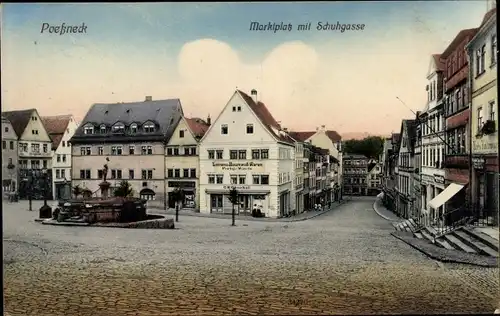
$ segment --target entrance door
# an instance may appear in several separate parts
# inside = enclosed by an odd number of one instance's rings
[[[239,202],[240,206],[239,210],[245,212],[251,212],[251,197],[248,195],[240,195],[239,198]]]
[[[211,212],[223,212],[223,195],[217,194],[212,194],[211,197]]]

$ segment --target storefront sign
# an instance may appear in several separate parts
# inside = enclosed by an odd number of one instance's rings
[[[250,189],[250,186],[244,185],[227,185],[223,186],[223,189],[226,190],[236,189],[237,190],[246,190]]]
[[[445,182],[444,176],[436,174],[434,176],[434,182],[440,184],[444,184]]]
[[[474,169],[484,169],[485,165],[485,159],[482,157],[473,157],[472,160],[472,164]]]
[[[221,167],[222,170],[233,171],[247,171],[254,170],[259,168],[263,168],[263,163],[249,162],[235,162],[229,161],[231,162],[213,162],[213,167]]]
[[[422,183],[427,184],[432,184],[434,181],[434,177],[427,175],[422,175]]]

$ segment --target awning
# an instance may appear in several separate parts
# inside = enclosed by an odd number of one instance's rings
[[[433,208],[438,208],[447,202],[463,188],[464,188],[464,185],[459,184],[455,183],[450,183],[440,194],[435,197],[429,202],[429,206]]]

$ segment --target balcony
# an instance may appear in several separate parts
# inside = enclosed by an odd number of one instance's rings
[[[445,158],[444,167],[448,169],[468,169],[469,167],[469,156],[467,155],[457,155],[455,156],[446,156]]]

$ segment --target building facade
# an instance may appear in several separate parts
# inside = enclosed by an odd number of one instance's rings
[[[72,150],[72,169],[71,178],[73,187],[78,185],[83,189],[88,190],[94,196],[101,196],[100,184],[105,180],[111,184],[110,193],[125,179],[132,187],[134,196],[140,197],[148,200],[148,204],[165,207],[166,203],[165,192],[165,156],[166,146],[183,115],[182,107],[179,99],[155,100],[148,96],[145,101],[139,102],[104,104],[95,104],[91,107],[70,141]],[[108,174],[104,173],[106,164],[108,168]]]
[[[470,69],[470,83],[472,98],[470,115],[471,117],[470,124],[472,166],[471,175],[471,189],[472,207],[479,222],[491,225],[498,225],[498,216],[497,209],[499,201],[498,182],[498,111],[497,88],[497,63],[496,8],[487,13],[479,30],[467,47]]]
[[[470,188],[468,185],[469,181],[470,159],[469,155],[470,147],[469,123],[470,109],[470,97],[469,86],[467,81],[469,70],[465,47],[476,34],[477,28],[460,31],[451,43],[441,55],[446,68],[444,81],[445,109],[446,147],[445,156],[445,190],[439,195],[430,201],[430,206],[436,209],[444,204],[444,214],[456,213],[459,208],[468,209]]]
[[[74,119],[72,115],[61,115],[59,116],[52,116],[42,117],[42,122],[52,141],[51,151],[52,153],[52,199],[67,199],[71,197],[71,145],[69,141],[78,127],[77,123]]]
[[[421,131],[419,119],[420,112],[417,112],[415,121],[414,125],[415,133],[415,137],[413,149],[414,154],[413,159],[413,163],[414,171],[412,174],[412,178],[413,183],[412,188],[412,196],[411,198],[413,202],[412,205],[413,208],[412,213],[413,218],[418,221],[420,219],[421,213],[422,200],[421,177],[421,157],[422,159],[421,150],[422,144]]]
[[[18,182],[18,143],[17,136],[14,130],[12,125],[8,119],[2,116],[2,185],[2,193],[13,193],[17,192]]]
[[[424,109],[419,116],[421,136],[421,196],[420,194],[421,213],[419,218],[421,224],[427,226],[435,223],[443,212],[443,205],[435,209],[429,206],[429,202],[443,191],[445,187],[445,178],[444,161],[446,145],[444,107],[443,71],[445,69],[443,60],[439,54],[433,54],[431,58],[428,70],[427,77],[428,83],[426,88],[427,94],[427,103]]]
[[[377,195],[382,189],[382,164],[378,162],[373,162],[375,163],[371,163],[368,167],[367,179],[367,183],[368,195]]]
[[[19,198],[24,199],[32,198],[37,199],[50,198],[52,190],[51,167],[52,158],[51,147],[52,142],[49,135],[46,131],[41,119],[36,109],[29,109],[25,110],[3,112],[2,115],[10,121],[18,139],[18,188]]]
[[[199,199],[200,195],[199,188],[199,180],[201,175],[199,173],[199,142],[208,129],[210,122],[210,118],[205,121],[199,118],[187,118],[183,117],[179,122],[167,145],[165,155],[165,159],[167,203],[169,208],[175,208],[175,201],[172,197],[173,191],[177,188],[183,189],[184,194],[184,200],[181,207],[195,209],[199,209]]]
[[[397,188],[398,180],[396,171],[398,162],[399,152],[400,138],[400,134],[393,133],[390,138],[386,139],[384,143],[383,151],[382,168],[382,177],[383,203],[386,208],[394,212],[398,211],[397,210],[397,205],[398,195]]]
[[[343,195],[367,195],[368,193],[367,177],[368,171],[368,164],[369,160],[366,156],[362,155],[354,154],[344,154],[343,157],[343,172],[342,170],[343,178]]]
[[[399,216],[408,219],[414,217],[413,210],[414,212],[413,187],[413,173],[415,172],[414,161],[414,151],[416,128],[417,122],[414,120],[403,120],[400,135],[400,142],[397,168],[396,172],[398,181],[397,186],[398,197],[397,202],[397,212]]]
[[[229,199],[229,191],[233,188],[238,189],[240,202],[237,206],[238,212],[251,212],[254,208],[258,209],[268,217],[280,217],[287,216],[295,207],[295,195],[293,183],[295,175],[295,142],[281,127],[276,121],[263,103],[257,100],[257,92],[252,89],[252,97],[237,89],[224,108],[208,129],[200,144],[200,209],[201,213],[231,213],[232,205]]]
[[[305,160],[304,153],[304,144],[300,141],[299,141],[294,138],[295,142],[295,163],[294,161],[295,169],[294,185],[295,189],[295,214],[299,214],[304,212],[304,164],[305,166],[304,158]]]

